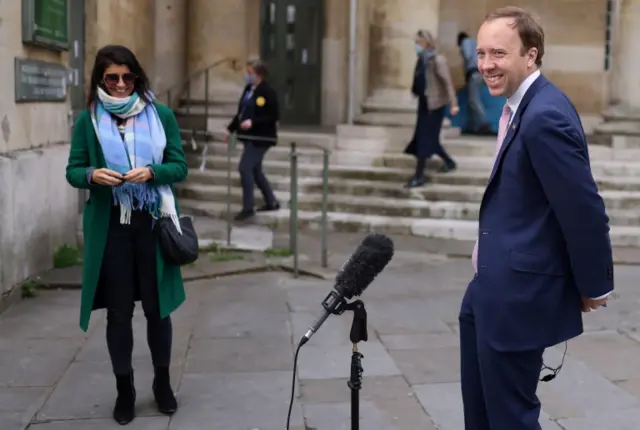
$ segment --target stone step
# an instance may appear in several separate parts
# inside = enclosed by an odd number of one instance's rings
[[[365,196],[400,199],[410,199],[426,201],[440,201],[471,202],[480,203],[485,190],[485,186],[460,185],[437,183],[430,183],[422,187],[409,189],[405,188],[402,183],[392,183],[384,181],[347,179],[331,177],[328,184],[329,195]],[[640,193],[635,191],[615,190],[601,190],[600,194],[604,200],[607,210],[640,210]],[[308,182],[298,181],[302,192],[309,194],[320,194],[322,190],[322,181],[315,178],[308,178]],[[192,184],[199,177],[195,175],[191,180]],[[199,178],[206,181],[207,177],[203,175]]]
[[[435,200],[424,200],[425,195],[416,194],[408,198],[396,198],[380,197],[373,195],[350,195],[329,193],[327,205],[330,212],[350,213],[356,215],[377,215],[394,217],[443,219],[477,221],[481,202]],[[234,181],[234,185],[230,190],[223,184],[206,185],[194,182],[182,184],[178,187],[178,195],[182,198],[200,201],[226,202],[229,196],[232,204],[237,205],[241,203],[242,193],[238,181]],[[298,206],[299,210],[310,212],[322,210],[322,200],[321,187],[306,187],[302,184],[298,192]],[[614,210],[609,210],[610,224],[618,226],[640,226],[640,218],[635,210]],[[277,198],[285,209],[289,207],[290,199],[289,184],[281,179],[285,178],[277,178],[272,184]],[[260,196],[259,191],[256,187],[255,195]]]
[[[407,112],[386,112],[378,111],[376,112],[366,112],[356,116],[354,119],[354,124],[364,126],[373,126],[409,129],[413,130],[415,126],[417,117],[415,110],[413,113]],[[460,134],[460,129],[451,126],[449,119],[443,121],[443,131],[450,131],[445,135],[448,137],[453,137]]]
[[[329,163],[330,178],[337,180],[373,180],[387,182],[394,186],[399,187],[406,183],[413,174],[413,170],[409,169],[361,166],[346,166]],[[456,172],[441,174],[434,173],[432,181],[436,183],[467,184],[485,185],[488,177],[488,172],[472,172],[470,180]],[[290,178],[290,164],[288,160],[280,160],[266,159],[263,163],[263,170],[268,177],[275,175]],[[227,157],[223,156],[205,156],[205,173],[214,172],[226,172],[228,167]],[[322,178],[322,165],[318,163],[301,163],[298,167],[298,178]],[[189,166],[194,169],[199,169],[203,158],[198,155],[187,155],[187,161]],[[232,157],[231,162],[231,172],[237,172],[240,157]],[[435,169],[442,164],[436,160],[429,160],[426,166],[430,169]]]
[[[352,125],[339,125],[336,130],[337,134],[337,148],[341,149],[358,150],[366,151],[368,147],[376,148],[385,147],[384,151],[395,155],[402,154],[413,134],[413,128]],[[495,149],[496,137],[489,137],[460,136],[457,132],[448,134],[447,130],[443,129],[441,139],[444,148],[453,155],[495,157]],[[620,147],[614,148],[595,144],[591,144],[589,150],[591,159],[616,160],[640,160],[640,155],[638,151],[626,150]]]
[[[237,104],[216,104],[210,103],[208,109],[208,115],[214,117],[224,117],[229,119],[233,117],[237,112],[238,107]],[[194,114],[199,115],[205,115],[205,105],[193,104],[185,104],[174,110],[177,114],[184,115]]]
[[[408,165],[401,167],[340,165],[331,160],[329,166],[330,178],[336,180],[369,180],[389,183],[394,187],[398,187],[406,183],[413,173],[414,166]],[[490,172],[491,164],[475,158],[458,158],[458,167],[456,171],[444,174],[433,171],[441,166],[440,160],[428,160],[427,165],[428,173],[433,184],[463,185],[480,186],[484,187],[487,183]],[[620,170],[614,167],[596,164],[593,169],[597,184],[600,190],[611,190],[640,192],[640,164],[635,172],[627,167],[628,171],[622,173],[635,173],[635,175],[619,176]],[[290,177],[290,164],[288,160],[288,154],[268,154],[263,164],[263,169],[268,176],[277,176]],[[306,154],[299,157],[298,174],[299,178],[322,178],[322,162],[316,154]],[[226,172],[228,165],[226,155],[206,155],[205,173]],[[195,169],[201,167],[202,157],[194,154],[188,154],[187,159],[189,166]],[[234,155],[231,159],[231,169],[235,174],[239,161],[239,157]],[[189,176],[201,173],[195,170]]]
[[[291,142],[296,142],[301,150],[304,147],[314,147],[327,148],[339,152],[343,150],[342,145],[343,138],[331,134],[291,132],[280,132],[279,137],[279,143],[268,151],[267,158],[272,152],[283,151],[289,152]],[[445,148],[453,157],[485,157],[488,162],[492,163],[495,156],[495,141],[455,138],[457,139],[447,139],[444,143]],[[371,139],[358,139],[358,145],[349,145],[349,152],[361,152],[365,154],[378,151],[377,140]],[[226,144],[221,142],[222,132],[213,132],[216,142],[209,142],[210,149],[215,149],[216,153],[226,152]],[[380,152],[379,157],[397,157],[404,158],[406,162],[415,164],[415,157],[404,154],[400,150],[393,152]],[[238,144],[237,150],[242,151],[242,145]],[[596,152],[604,154],[601,150]],[[189,133],[185,132],[185,137]]]
[[[416,98],[399,102],[395,100],[388,100],[377,98],[367,98],[361,105],[364,113],[374,112],[385,113],[390,113],[413,114],[415,117],[418,107],[418,102]]]
[[[607,152],[612,150],[604,147],[599,147],[598,150],[591,152],[591,168],[595,176],[640,177],[640,158],[635,160],[632,156],[624,157],[621,155],[613,159],[607,156]],[[495,158],[481,155],[476,155],[461,157],[456,155],[453,151],[449,151],[456,160],[459,166],[490,172]],[[376,159],[375,166],[411,168],[415,167],[415,158],[403,154],[386,154]],[[448,151],[452,148],[448,146]]]
[[[291,143],[296,143],[296,148],[298,153],[318,154],[322,158],[322,150],[325,149],[331,150],[335,147],[336,139],[334,134],[328,133],[312,133],[292,131],[281,131],[276,145],[271,148],[266,156],[268,156],[274,153],[283,154],[290,154]],[[217,129],[209,131],[206,137],[200,134],[196,134],[196,139],[197,151],[202,151],[204,144],[208,146],[207,153],[222,154],[226,154],[228,145],[222,141],[225,134],[224,130]],[[191,131],[184,129],[181,133],[186,150],[190,150],[191,146]],[[233,153],[240,154],[243,147],[242,142],[238,142]]]
[[[328,211],[333,212],[340,212],[364,215],[381,215],[399,217],[440,218],[474,220],[478,220],[479,203],[440,201],[431,201],[407,199],[397,199],[391,202],[386,198],[369,196],[365,197],[345,195],[330,195],[328,201]],[[222,202],[226,203],[228,190],[226,186],[189,183],[180,185],[178,189],[179,196],[190,200]],[[298,197],[298,206],[299,210],[311,212],[316,211],[321,211],[322,197],[320,193],[309,194],[300,190]],[[284,209],[289,209],[291,192],[275,189],[275,194]],[[237,205],[242,202],[242,190],[238,187],[232,187],[230,195],[232,204]],[[258,189],[256,195],[260,196]]]
[[[389,234],[401,234],[417,236],[435,239],[461,241],[467,243],[468,247],[464,255],[470,255],[477,235],[477,221],[443,219],[395,217],[376,215],[359,215],[350,213],[330,212],[327,215],[328,223],[328,230],[332,232],[377,232]],[[195,215],[217,218],[225,218],[226,210],[226,204],[221,202],[206,202],[184,198],[180,198],[180,205],[183,212]],[[640,227],[614,226],[610,230],[612,245],[616,247],[640,247]],[[249,222],[267,226],[275,230],[289,230],[289,212],[286,208],[273,212],[259,213]],[[298,211],[298,229],[303,230],[320,230],[321,213],[316,211]],[[238,205],[231,205],[233,214],[239,210]]]

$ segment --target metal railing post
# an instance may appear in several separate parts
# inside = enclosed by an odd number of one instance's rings
[[[226,206],[227,232],[227,246],[230,247],[231,245],[232,215],[231,208],[231,160],[232,152],[235,148],[236,140],[236,133],[231,133],[228,138],[227,145],[227,187]]]
[[[293,255],[293,263],[294,277],[298,277],[298,248],[297,243],[298,221],[298,210],[297,169],[297,160],[296,143],[291,141],[290,164],[291,162],[290,171],[291,178],[290,187],[290,218],[289,222],[290,228],[290,248]]]
[[[205,101],[204,112],[204,127],[205,131],[208,131],[209,108],[209,70],[208,68],[205,72],[205,80],[204,82],[205,94],[204,103]]]
[[[329,183],[329,151],[325,148],[323,151],[323,182],[322,201],[321,224],[321,264],[323,268],[328,268],[328,205]]]
[[[187,86],[187,92],[186,96],[187,100],[186,107],[186,113],[189,114],[191,113],[191,106],[192,102],[191,97],[191,81],[188,81]]]

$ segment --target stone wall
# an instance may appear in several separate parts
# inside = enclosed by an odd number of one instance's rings
[[[0,9],[0,50],[4,58],[0,65],[0,95],[0,169],[0,263],[0,294],[4,295],[27,277],[51,267],[53,251],[61,244],[75,242],[78,193],[66,184],[65,174],[70,126],[68,114],[70,105],[66,102],[36,103],[14,103],[14,57],[45,60],[67,65],[67,54],[25,46],[21,43],[21,1],[2,2]]]
[[[0,11],[0,50],[6,59],[0,66],[0,74],[5,77],[0,83],[0,131],[0,255],[0,295],[5,293],[28,277],[51,267],[54,250],[64,243],[76,244],[79,192],[66,184],[65,173],[71,124],[69,102],[14,103],[14,57],[37,59],[68,65],[68,54],[23,45],[21,39],[21,1],[1,2]],[[108,44],[124,44],[132,49],[149,75],[157,94],[184,81],[186,70],[186,24],[187,0],[85,0],[85,84],[88,84],[96,52],[102,46]]]
[[[131,49],[138,58],[150,79],[154,92],[158,95],[183,83],[187,72],[187,60],[186,49],[188,0],[85,0],[86,25],[85,54],[85,82],[87,86],[90,81],[90,76],[97,51],[103,46],[109,44],[121,44]]]
[[[371,75],[370,80],[372,89],[397,90],[403,93],[408,93],[411,85],[416,58],[414,43],[415,34],[420,29],[431,31],[436,36],[438,27],[439,0],[373,0],[373,9],[371,17],[370,64]]]
[[[633,112],[633,116],[637,117],[640,110],[640,75],[638,71],[640,67],[640,60],[637,54],[638,50],[638,42],[640,35],[640,0],[624,0],[615,3],[618,9],[614,11],[613,51],[612,72],[610,77],[611,99],[611,104],[619,104],[625,110]]]
[[[192,0],[189,4],[187,38],[188,42],[187,59],[187,69],[190,76],[208,66],[226,59],[235,60],[235,67],[230,61],[219,65],[209,72],[210,97],[238,97],[243,84],[242,79],[245,61],[260,54],[260,0]],[[325,0],[325,19],[324,36],[322,44],[322,123],[326,125],[335,125],[346,121],[348,96],[349,26],[349,0]],[[369,0],[359,0],[359,12],[357,66],[358,70],[357,97],[362,100],[368,76],[368,45],[361,43],[368,40],[368,21],[364,22],[361,17],[368,16]],[[194,80],[191,97],[203,99],[204,95],[204,77]]]
[[[581,114],[599,114],[608,102],[608,84],[607,73],[604,69],[605,51],[606,2],[602,0],[587,0],[580,3],[579,10],[574,0],[558,0],[551,2],[542,2],[534,0],[513,0],[510,4],[522,7],[537,15],[546,32],[545,53],[542,72],[570,96]],[[448,0],[440,2],[439,43],[442,49],[447,53],[457,85],[463,85],[462,63],[456,43],[456,36],[459,31],[464,31],[475,37],[486,13],[505,5],[503,1],[495,0],[475,0],[471,2],[463,0]]]

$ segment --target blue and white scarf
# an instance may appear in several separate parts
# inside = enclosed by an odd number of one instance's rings
[[[112,97],[98,87],[98,96],[92,114],[92,120],[108,169],[124,174],[135,168],[162,163],[166,140],[164,128],[154,105],[145,103],[135,92],[130,96],[125,98]],[[154,186],[144,183],[126,183],[112,188],[114,204],[120,206],[120,223],[130,225],[132,210],[145,210],[155,218],[170,217],[181,235],[181,230],[175,204],[175,199],[171,188],[167,185]],[[110,113],[126,120],[124,127],[124,141],[116,122]],[[153,101],[153,94],[148,95]]]

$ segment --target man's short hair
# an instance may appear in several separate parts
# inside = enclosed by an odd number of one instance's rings
[[[517,30],[523,45],[523,49],[520,55],[525,55],[528,50],[532,48],[537,48],[538,54],[535,62],[538,67],[542,65],[542,60],[544,53],[544,43],[545,35],[542,27],[532,14],[520,8],[513,6],[507,6],[496,10],[486,15],[485,22],[491,21],[502,18],[511,18],[514,22],[513,28]]]
[[[250,66],[258,76],[263,77],[267,76],[268,72],[268,69],[266,63],[259,59],[253,59],[248,61],[247,62],[247,66]]]

